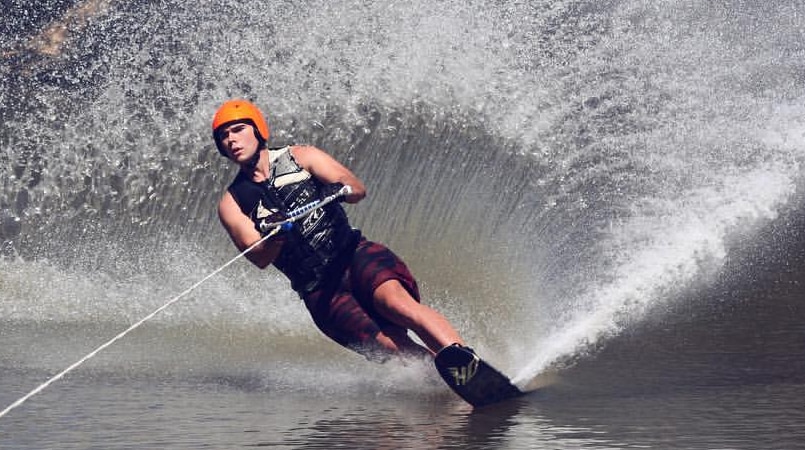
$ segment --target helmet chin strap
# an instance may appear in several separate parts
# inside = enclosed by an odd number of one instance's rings
[[[244,166],[244,168],[252,171],[256,169],[260,156],[261,152],[266,149],[265,143],[259,143],[257,150],[252,157],[248,160]]]
[[[259,161],[260,154],[263,148],[262,147],[258,147],[257,151],[255,153],[246,163],[246,168],[253,170],[256,168]]]

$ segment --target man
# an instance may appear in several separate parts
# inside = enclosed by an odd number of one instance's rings
[[[218,210],[220,221],[237,247],[243,251],[270,233],[274,234],[245,256],[260,269],[273,264],[290,279],[292,288],[300,295],[318,328],[336,342],[373,360],[383,360],[393,354],[433,354],[454,343],[463,345],[463,340],[442,314],[420,303],[417,285],[404,263],[383,245],[366,240],[359,231],[352,228],[341,205],[334,201],[284,230],[261,230],[260,224],[277,223],[288,212],[334,192],[346,185],[353,189],[343,201],[356,204],[366,196],[365,186],[353,173],[322,150],[312,146],[296,145],[268,150],[269,128],[261,112],[254,104],[242,99],[226,101],[215,114],[212,125],[214,138],[220,153],[240,166],[240,171],[221,199]],[[423,348],[408,336],[408,330],[414,331],[427,347]]]

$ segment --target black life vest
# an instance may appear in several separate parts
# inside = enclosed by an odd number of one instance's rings
[[[294,290],[303,295],[319,289],[325,281],[334,277],[340,277],[360,238],[360,232],[350,226],[345,212],[339,203],[333,202],[296,222],[291,230],[285,232],[285,242],[281,252],[274,262],[275,266],[288,277]],[[321,197],[322,183],[296,163],[288,147],[269,149],[270,173],[269,179],[261,183],[254,182],[241,170],[228,189],[244,214],[255,220],[254,210],[261,201],[264,206],[286,212],[292,211]]]

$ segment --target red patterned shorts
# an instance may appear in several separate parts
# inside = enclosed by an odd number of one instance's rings
[[[375,337],[383,328],[395,325],[377,313],[374,307],[373,294],[377,287],[388,280],[398,280],[416,301],[420,300],[417,284],[404,262],[389,249],[381,244],[362,239],[356,248],[355,253],[339,282],[328,283],[325,287],[305,295],[303,299],[315,323],[324,334],[343,346],[354,349],[371,347]]]

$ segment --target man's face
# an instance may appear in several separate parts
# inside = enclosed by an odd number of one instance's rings
[[[229,158],[238,163],[243,163],[249,161],[257,151],[259,143],[255,133],[254,127],[248,123],[240,122],[223,127],[218,133],[219,139]]]

